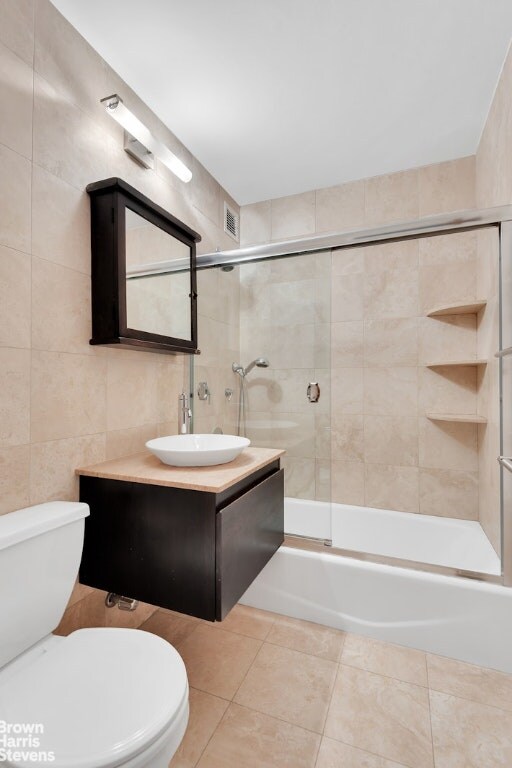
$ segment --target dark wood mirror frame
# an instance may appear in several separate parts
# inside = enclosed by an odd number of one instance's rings
[[[90,184],[86,187],[91,203],[91,245],[92,337],[89,344],[98,345],[122,345],[165,353],[197,353],[197,306],[196,245],[201,239],[200,235],[119,178],[110,178]],[[191,328],[190,339],[183,339],[127,328],[126,283],[126,207],[186,245],[190,248],[190,305]]]

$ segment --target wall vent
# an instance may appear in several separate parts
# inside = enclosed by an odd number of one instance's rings
[[[224,202],[224,231],[237,242],[239,242],[239,215],[229,206],[227,202]]]

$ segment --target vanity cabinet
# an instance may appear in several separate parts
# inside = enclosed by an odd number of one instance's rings
[[[80,500],[89,504],[91,513],[85,524],[85,537],[79,582],[90,586],[212,621],[223,620],[284,540],[284,495],[283,472],[277,457],[222,489],[214,491],[197,490],[198,482],[190,484],[197,487],[174,487],[130,479],[130,470],[124,479],[113,479],[120,474],[101,469],[102,464],[91,469],[97,476],[85,475],[90,469],[80,470]],[[143,457],[148,467],[160,471],[155,457]],[[167,467],[168,472],[183,476],[187,472]],[[194,477],[201,477],[201,472],[196,470]],[[105,461],[104,466],[117,463]],[[204,468],[211,473],[214,468]]]

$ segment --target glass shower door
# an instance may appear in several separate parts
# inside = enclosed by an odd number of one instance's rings
[[[285,531],[289,534],[323,541],[331,539],[330,478],[331,471],[330,440],[330,296],[331,252],[325,252],[283,257],[240,265],[240,365],[246,367],[259,357],[268,360],[268,367],[253,366],[244,378],[238,376],[237,397],[244,385],[243,428],[254,446],[283,448],[287,451],[281,462],[285,470]]]

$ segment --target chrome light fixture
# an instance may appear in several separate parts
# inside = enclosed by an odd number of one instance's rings
[[[125,129],[125,150],[147,168],[154,168],[154,157],[156,157],[163,163],[179,178],[184,182],[189,182],[192,177],[192,173],[182,161],[162,143],[152,135],[148,128],[125,106],[122,100],[116,93],[100,100],[105,107],[108,114]]]

